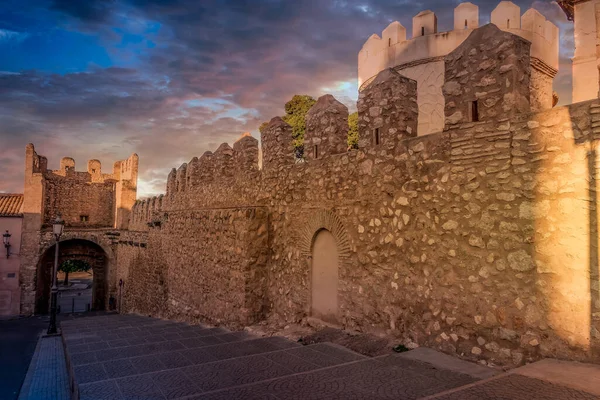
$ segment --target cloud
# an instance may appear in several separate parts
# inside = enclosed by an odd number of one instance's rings
[[[0,75],[0,164],[10,178],[0,182],[0,190],[18,190],[22,185],[23,155],[26,142],[33,142],[39,152],[49,157],[50,167],[57,168],[61,156],[73,156],[82,169],[87,159],[100,158],[108,169],[115,160],[124,158],[134,151],[140,155],[140,195],[162,192],[168,170],[227,141],[232,142],[245,131],[256,133],[261,122],[283,113],[283,104],[295,94],[309,94],[317,97],[329,91],[353,109],[356,101],[357,55],[365,40],[373,33],[379,33],[396,18],[410,31],[412,16],[428,7],[438,14],[440,30],[452,29],[454,2],[443,1],[417,2],[405,0],[295,0],[230,0],[124,0],[118,1],[96,0],[77,1],[59,0],[32,0],[37,13],[12,11],[15,21],[20,21],[19,30],[31,32],[49,18],[58,18],[61,28],[88,37],[96,37],[110,55],[112,66],[104,68],[91,64],[84,72],[57,74],[46,71],[14,71],[4,67]],[[572,24],[568,23],[556,5],[538,1],[534,4],[548,17],[560,22],[562,31],[561,70],[556,82],[564,100],[569,95]],[[58,52],[79,50],[68,43],[39,42]],[[478,1],[483,23],[498,2]],[[532,2],[520,1],[523,11]]]
[[[0,29],[0,44],[7,43],[16,43],[21,42],[27,38],[28,34],[26,33],[13,31],[5,29]]]

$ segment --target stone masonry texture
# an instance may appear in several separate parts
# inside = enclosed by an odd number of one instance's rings
[[[334,235],[338,257],[338,323],[349,329],[370,332],[384,332],[461,357],[513,366],[544,357],[599,360],[600,314],[597,196],[600,101],[596,100],[531,114],[529,44],[520,38],[488,25],[474,31],[470,38],[446,57],[446,130],[417,138],[408,129],[417,125],[416,83],[389,71],[360,98],[361,138],[369,137],[374,119],[363,119],[365,113],[381,119],[382,137],[394,133],[394,145],[360,146],[358,150],[340,151],[333,145],[340,142],[339,117],[348,111],[327,112],[318,123],[324,131],[313,134],[327,144],[320,157],[294,162],[291,128],[277,117],[261,132],[262,169],[258,169],[258,144],[252,137],[192,160],[169,174],[166,195],[134,203],[126,230],[81,233],[107,251],[108,291],[116,295],[118,280],[123,279],[121,310],[189,321],[204,321],[238,327],[265,319],[280,324],[294,323],[311,314],[311,276],[313,239],[322,228]],[[467,102],[479,101],[480,121],[468,122]],[[395,91],[407,93],[407,97],[397,94],[391,105],[383,100]]]

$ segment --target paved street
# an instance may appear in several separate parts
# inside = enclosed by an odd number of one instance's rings
[[[230,332],[225,329],[194,325],[139,316],[140,315],[114,315],[80,319],[62,324],[70,368],[80,400],[109,399],[138,399],[227,400],[238,399],[301,400],[316,399],[371,400],[436,398],[451,400],[497,399],[502,400],[563,399],[600,400],[600,370],[597,366],[572,363],[557,364],[553,361],[521,368],[506,374],[427,349],[419,349],[404,353],[369,358],[334,344],[322,343],[304,346],[280,337],[259,338],[244,332]]]
[[[49,321],[49,316],[36,316],[32,317],[22,318],[7,320],[0,320],[0,400],[9,400],[16,399],[26,374],[38,341],[39,335],[47,329]],[[87,316],[102,314],[102,312],[87,313],[70,315],[60,315],[58,318],[59,322]]]

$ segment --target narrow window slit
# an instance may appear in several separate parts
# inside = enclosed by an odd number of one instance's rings
[[[381,142],[380,132],[380,128],[376,128],[373,133],[373,144],[374,146],[378,146]]]
[[[472,101],[470,106],[470,110],[471,122],[478,122],[479,120],[478,107],[478,105],[477,101]]]

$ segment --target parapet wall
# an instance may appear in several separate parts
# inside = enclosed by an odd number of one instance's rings
[[[233,148],[224,142],[214,153],[206,152],[199,158],[194,157],[189,163],[184,163],[177,169],[173,168],[167,179],[167,189],[162,204],[162,209],[166,211],[170,210],[193,209],[201,207],[220,207],[250,205],[256,204],[259,177],[258,158],[258,141],[250,135],[244,135],[234,143]]]
[[[146,231],[155,226],[160,226],[161,221],[164,195],[159,195],[148,199],[138,200],[133,205],[129,222],[128,229],[131,231]]]
[[[598,221],[595,215],[598,147],[592,121],[600,120],[600,102],[594,101],[534,114],[522,114],[506,119],[452,125],[448,131],[422,137],[405,137],[392,147],[376,146],[308,160],[304,163],[282,162],[266,167],[250,185],[257,187],[259,207],[224,207],[221,199],[196,209],[164,210],[161,226],[150,229],[144,249],[127,246],[122,250],[136,253],[127,259],[128,293],[127,302],[129,310],[190,320],[206,320],[237,326],[266,316],[283,324],[296,322],[311,313],[311,281],[312,245],[315,234],[325,228],[334,235],[339,256],[338,321],[348,328],[364,331],[379,329],[408,340],[474,359],[515,366],[546,356],[593,361],[600,344],[597,237]],[[239,188],[231,185],[220,193],[237,199]],[[248,312],[232,312],[237,307]]]
[[[359,149],[342,151],[348,110],[331,96],[323,97],[307,115],[308,141],[315,151],[300,161],[294,158],[291,126],[276,117],[261,131],[263,167],[257,170],[258,141],[246,136],[232,146],[225,145],[170,172],[165,197],[137,203],[130,224],[141,231],[126,234],[145,238],[144,245],[135,246],[136,238],[119,248],[119,276],[128,276],[127,310],[191,320],[204,320],[238,326],[266,318],[277,324],[297,323],[309,316],[324,316],[351,330],[385,332],[408,344],[425,345],[488,364],[516,366],[545,357],[598,361],[600,354],[600,271],[597,200],[600,147],[600,100],[535,113],[530,112],[531,43],[491,24],[477,30],[444,60],[446,120],[445,131],[416,137],[418,83],[389,68],[381,72],[359,96]],[[330,239],[326,252],[315,250],[322,234]],[[329,279],[324,284],[314,282],[324,272]]]
[[[102,166],[100,161],[95,159],[89,160],[85,171],[76,171],[76,161],[70,157],[63,157],[60,161],[60,168],[56,170],[49,170],[47,158],[37,154],[33,145],[29,144],[26,149],[26,176],[25,191],[29,193],[29,201],[37,197],[36,204],[27,205],[27,214],[41,214],[42,224],[49,225],[60,214],[68,226],[93,228],[94,227],[123,227],[116,225],[117,218],[124,219],[121,214],[131,209],[137,192],[138,157],[135,153],[127,159],[115,163],[111,173],[102,173]]]
[[[461,3],[454,10],[454,30],[441,33],[437,31],[437,18],[432,11],[423,11],[413,18],[413,39],[407,39],[406,28],[396,21],[391,23],[380,35],[374,34],[366,41],[358,55],[358,75],[360,91],[365,89],[380,71],[391,67],[406,77],[416,80],[418,84],[419,113],[418,136],[441,131],[444,125],[444,102],[442,87],[445,81],[444,68],[444,58],[462,44],[479,25],[479,8],[471,3]],[[530,54],[535,82],[532,86],[532,95],[544,99],[534,103],[534,111],[542,111],[552,107],[552,81],[558,70],[559,34],[558,28],[534,9],[530,9],[521,16],[520,7],[509,1],[502,1],[491,14],[491,23],[501,29],[521,37],[531,42]]]
[[[386,68],[395,68],[399,71],[412,65],[426,62],[430,59],[445,56],[459,46],[479,24],[478,7],[471,3],[461,3],[454,10],[454,30],[446,32],[437,32],[437,19],[432,11],[424,11],[413,18],[413,35],[411,39],[407,39],[406,28],[397,21],[391,23],[380,35],[374,34],[366,41],[359,53],[358,60],[359,87],[363,89],[376,74]],[[559,29],[534,8],[528,10],[521,16],[520,7],[509,1],[502,1],[492,12],[490,22],[501,29],[522,37],[532,43],[531,56],[537,59],[553,69],[555,75],[558,65]],[[421,29],[425,29],[424,35]]]

